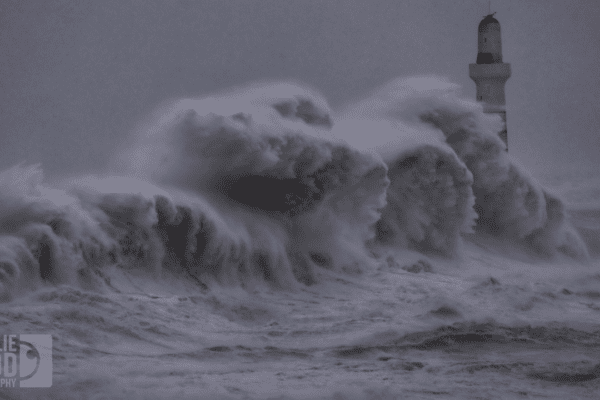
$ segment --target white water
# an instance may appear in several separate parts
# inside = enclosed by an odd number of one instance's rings
[[[256,84],[217,95],[165,103],[132,134],[128,145],[111,163],[114,173],[109,176],[82,176],[46,183],[39,167],[17,166],[0,174],[0,275],[2,299],[0,322],[11,333],[46,333],[54,337],[54,386],[49,389],[1,389],[7,398],[328,398],[598,398],[600,281],[599,249],[600,209],[597,191],[590,190],[591,174],[582,185],[572,176],[546,176],[547,190],[512,160],[495,134],[500,122],[482,113],[480,105],[455,96],[455,87],[443,78],[398,79],[344,110],[333,111],[316,91],[286,83]],[[373,145],[364,147],[357,135],[370,135]]]

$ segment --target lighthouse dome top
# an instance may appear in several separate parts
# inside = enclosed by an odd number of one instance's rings
[[[499,28],[500,26],[499,21],[494,18],[494,13],[488,15],[483,18],[479,25],[479,31],[487,30],[488,29],[493,27],[494,28]]]

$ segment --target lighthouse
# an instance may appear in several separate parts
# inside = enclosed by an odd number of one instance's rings
[[[478,27],[478,51],[476,63],[469,64],[469,76],[476,84],[476,100],[483,103],[483,109],[485,113],[490,113],[497,114],[502,118],[503,124],[503,128],[499,135],[506,145],[508,150],[506,119],[505,96],[505,84],[511,74],[511,68],[509,63],[504,63],[502,59],[501,32],[499,23],[494,17],[495,12],[483,18]]]

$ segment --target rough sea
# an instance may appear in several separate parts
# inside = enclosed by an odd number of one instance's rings
[[[47,180],[40,165],[18,165],[0,172],[0,334],[52,334],[52,388],[0,388],[2,399],[600,399],[600,180],[596,171],[553,171],[536,179],[513,159],[496,133],[501,129],[501,119],[483,112],[480,104],[461,97],[453,83],[438,77],[398,78],[359,101],[334,110],[316,89],[292,82],[261,82],[198,98],[167,100],[140,122],[114,158],[107,161],[109,173]]]

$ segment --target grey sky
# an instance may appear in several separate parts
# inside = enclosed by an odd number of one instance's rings
[[[101,169],[131,127],[162,100],[182,96],[194,96],[254,80],[267,78],[300,80],[321,91],[334,108],[356,99],[397,76],[440,74],[462,85],[465,96],[474,98],[475,86],[468,76],[468,64],[475,61],[477,48],[477,25],[488,9],[488,0],[295,0],[197,0],[115,0],[75,1],[45,0],[0,0],[0,169],[21,161],[40,162],[48,173],[88,172]],[[600,105],[600,28],[600,2],[576,0],[494,0],[491,6],[502,26],[503,60],[512,64],[512,75],[506,87],[510,151],[519,162],[536,170],[600,162],[600,133],[598,128]]]

